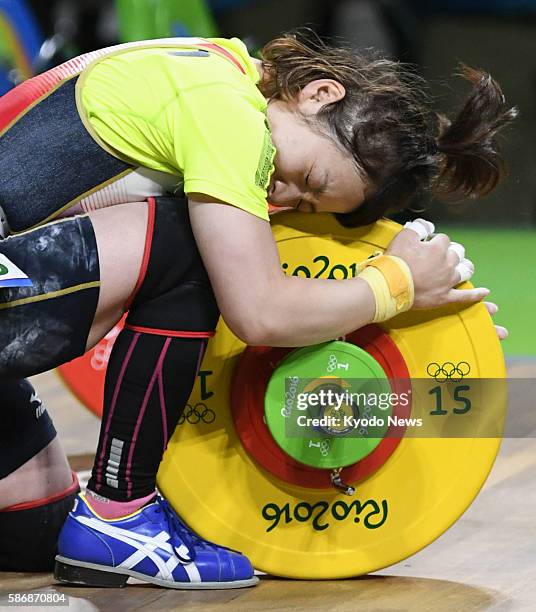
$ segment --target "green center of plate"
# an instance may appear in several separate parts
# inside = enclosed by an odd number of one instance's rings
[[[388,428],[393,411],[391,403],[391,388],[386,374],[377,361],[361,348],[345,342],[332,341],[326,343],[298,349],[288,354],[275,369],[269,381],[265,397],[265,419],[268,427],[277,444],[289,455],[297,461],[309,466],[324,469],[344,467],[356,463],[371,453],[380,443]]]

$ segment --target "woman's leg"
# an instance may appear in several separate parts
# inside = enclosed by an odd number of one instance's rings
[[[131,304],[125,328],[116,340],[107,369],[103,422],[96,461],[88,489],[120,504],[100,506],[100,510],[108,516],[125,514],[155,489],[156,474],[164,451],[190,394],[209,337],[213,333],[219,314],[213,293],[192,234],[186,207],[178,207],[176,201],[161,199],[156,207],[150,206],[145,260],[138,290]]]
[[[141,273],[142,265],[148,238],[150,209],[155,205],[144,202],[119,205],[89,214],[95,236],[99,259],[100,289],[98,302],[94,318],[87,339],[85,350],[88,350],[98,343],[122,317],[134,292]]]
[[[147,203],[131,203],[97,211],[89,215],[58,221],[0,241],[0,252],[26,273],[34,283],[32,287],[0,288],[0,379],[22,378],[51,369],[84,353],[87,347],[95,343],[110,330],[124,312],[125,305],[136,285],[142,263],[147,231],[148,207]]]

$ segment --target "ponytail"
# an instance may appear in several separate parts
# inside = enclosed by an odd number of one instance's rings
[[[409,207],[416,195],[428,191],[440,199],[452,201],[464,197],[476,197],[488,194],[505,174],[505,166],[495,139],[497,132],[517,117],[517,110],[507,106],[499,85],[490,75],[466,66],[461,66],[461,75],[473,84],[473,90],[457,117],[451,121],[445,116],[432,111],[426,84],[412,66],[384,58],[375,53],[358,54],[348,49],[330,46],[319,39],[299,33],[285,35],[268,43],[261,52],[264,74],[260,87],[264,96],[287,100],[293,98],[302,88],[315,79],[330,78],[342,83],[346,93],[341,100],[324,106],[315,116],[307,118],[310,124],[327,134],[351,156],[358,172],[370,183],[370,195],[362,205],[352,212],[335,215],[341,224],[350,227],[372,223],[384,215]]]
[[[494,189],[505,173],[505,164],[499,152],[498,144],[495,138],[497,132],[515,118],[518,114],[516,108],[508,108],[500,86],[490,75],[467,66],[461,66],[461,75],[473,84],[472,92],[457,116],[452,122],[444,115],[437,114],[439,131],[436,141],[438,164],[438,176],[432,187],[432,192],[440,199],[452,200],[464,197],[476,197],[486,195]]]

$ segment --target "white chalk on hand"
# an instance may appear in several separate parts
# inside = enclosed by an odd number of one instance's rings
[[[458,255],[459,259],[461,263],[465,258],[465,248],[459,243],[455,242],[451,242],[451,243],[448,248],[448,249],[453,251]]]
[[[456,271],[460,274],[460,283],[469,280],[472,276],[475,270],[473,262],[467,259],[463,259],[456,267]]]
[[[404,226],[404,228],[413,230],[418,234],[421,241],[427,240],[435,231],[435,227],[433,223],[420,218],[413,221],[407,222]]]

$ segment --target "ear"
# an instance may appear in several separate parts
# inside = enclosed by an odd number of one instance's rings
[[[301,89],[297,96],[296,101],[298,109],[304,114],[309,115],[315,114],[324,106],[339,101],[345,97],[346,91],[343,85],[337,81],[332,79],[320,79],[309,82],[305,87]]]

